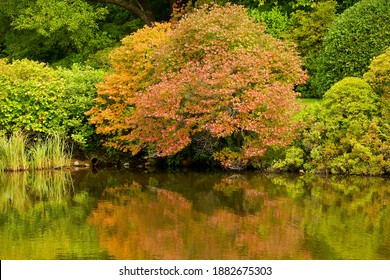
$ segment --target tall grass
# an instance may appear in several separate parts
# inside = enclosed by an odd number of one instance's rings
[[[51,165],[50,167],[55,169],[70,166],[71,162],[71,157],[70,153],[66,153],[67,147],[65,140],[61,135],[57,134],[56,134],[47,139],[47,147],[48,147],[47,151],[48,160],[50,161]]]
[[[16,171],[32,169],[55,169],[69,167],[71,163],[71,152],[68,151],[65,138],[58,134],[50,136],[43,140],[39,140],[32,143],[28,143],[27,138],[24,134],[17,132],[8,137],[4,136],[0,136],[0,171]]]
[[[26,148],[27,143],[25,135],[19,132],[18,132],[7,138],[6,136],[0,137],[0,170],[11,171],[27,170],[29,166],[28,156]]]
[[[49,165],[47,159],[47,151],[48,149],[46,141],[39,140],[31,149],[30,152],[31,163],[32,169],[44,169],[49,168]]]
[[[31,149],[30,157],[33,168],[31,169],[56,169],[65,167],[69,167],[71,163],[71,152],[67,153],[67,146],[64,138],[61,135],[58,134],[47,137],[45,140],[39,140]]]

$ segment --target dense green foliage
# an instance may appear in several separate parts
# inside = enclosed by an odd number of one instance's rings
[[[15,61],[9,65],[5,60],[0,60],[0,131],[9,132],[20,130],[34,134],[51,134],[59,131],[69,137],[82,148],[87,148],[93,139],[94,130],[88,123],[88,118],[83,114],[92,106],[96,93],[95,85],[100,79],[104,72],[87,68],[82,68],[75,66],[71,69],[54,69],[44,64],[27,60]]]
[[[267,32],[275,37],[279,38],[283,38],[289,30],[290,26],[290,21],[288,16],[286,12],[282,10],[281,6],[273,6],[270,10],[263,8],[263,10],[261,6],[257,8],[253,8],[249,10],[249,15],[257,20],[256,21],[265,23],[267,28]]]
[[[373,88],[381,97],[382,107],[382,117],[389,132],[390,132],[390,47],[385,52],[374,59],[371,63],[369,67],[369,71],[364,74],[364,78]]]
[[[381,101],[381,125],[384,137],[390,142],[390,77],[390,47],[385,52],[374,59],[371,63],[369,67],[369,72],[365,73],[363,77],[372,87],[377,94],[380,95]]]
[[[277,169],[288,170],[303,170],[322,173],[366,175],[378,175],[390,172],[390,139],[385,128],[386,121],[381,118],[381,105],[379,96],[375,93],[369,84],[360,78],[345,78],[327,91],[320,105],[311,107],[309,112],[303,117],[306,124],[301,136],[296,145],[287,150],[285,158],[272,166]]]
[[[71,52],[81,52],[96,36],[97,26],[96,21],[102,19],[107,12],[106,10],[101,8],[95,11],[91,5],[84,1],[79,0],[75,1],[55,1],[37,0],[32,2],[20,1],[13,8],[11,2],[8,10],[3,10],[1,19],[9,23],[8,28],[9,31],[5,32],[3,42],[4,46],[3,52],[9,57],[18,59],[23,58],[28,58],[36,60],[47,61],[59,60]]]
[[[323,42],[323,38],[329,27],[336,17],[336,10],[337,2],[333,0],[310,4],[310,9],[306,10],[298,10],[291,14],[291,24],[290,33],[288,37],[297,43],[298,49],[305,62],[305,67],[308,71],[309,79],[305,85],[298,87],[299,90],[303,97],[310,97],[314,95],[310,88],[311,78],[312,75],[316,66],[315,61]]]
[[[300,53],[310,62],[321,47],[323,37],[329,26],[332,23],[336,16],[336,10],[337,2],[333,0],[328,1],[313,3],[309,11],[302,10],[298,10],[292,14],[291,21],[292,19],[291,37],[298,45]]]
[[[325,36],[323,46],[315,62],[315,73],[311,85],[315,95],[322,96],[325,91],[329,89],[331,85],[345,77],[352,76],[358,77],[367,71],[369,65],[372,58],[383,52],[390,44],[390,2],[387,0],[363,0],[347,10],[336,19]]]
[[[128,0],[97,0],[93,1],[79,0],[75,1],[63,0],[54,1],[48,0],[9,0],[0,2],[0,20],[2,24],[0,28],[0,57],[6,57],[10,59],[21,59],[26,58],[62,66],[69,67],[74,63],[90,65],[94,67],[107,67],[107,50],[115,47],[122,38],[146,24],[150,26],[152,22],[156,22],[179,19],[183,14],[191,11],[194,7],[213,2],[223,5],[230,1],[224,0],[213,1],[209,0],[178,1],[144,0],[140,1]],[[249,14],[265,24],[267,28],[267,32],[279,38],[290,37],[290,27],[296,27],[295,12],[311,13],[317,4],[322,5],[323,0],[296,0],[292,1],[278,0],[233,0],[229,2],[243,5],[249,9]],[[357,0],[339,0],[337,8],[339,13]],[[322,26],[321,22],[313,25]],[[323,19],[329,14],[324,13]],[[322,33],[315,36],[321,37]],[[333,17],[327,17],[329,21]]]
[[[287,38],[300,39],[296,41],[299,45],[303,39],[309,42],[303,42],[304,47],[315,45],[322,42],[322,38],[326,30],[335,17],[336,11],[340,13],[360,0],[309,0],[259,0],[241,1],[240,0],[231,2],[247,6],[250,16],[255,18],[256,20],[265,24],[268,33],[279,38]],[[203,2],[198,0],[196,3]],[[227,1],[218,1],[222,3]]]
[[[0,19],[2,23],[0,27],[0,55],[13,59],[21,59],[25,58],[52,63],[60,61],[62,65],[68,66],[75,62],[82,63],[98,50],[113,46],[124,36],[142,26],[141,22],[127,11],[114,6],[102,6],[92,2],[83,0],[71,1],[67,0],[55,1],[42,0],[28,1],[20,1],[11,0],[0,3]]]

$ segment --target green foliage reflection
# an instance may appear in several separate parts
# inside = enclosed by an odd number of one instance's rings
[[[0,259],[86,259],[109,258],[109,256],[100,250],[96,233],[85,221],[94,204],[94,200],[80,199],[87,194],[83,192],[73,196],[74,192],[73,181],[70,172],[56,171],[55,172],[13,173],[0,173]]]
[[[35,201],[47,201],[47,200],[60,202],[69,199],[72,192],[73,182],[69,172],[58,170],[56,171],[22,172],[21,173],[9,172],[0,172],[0,213],[6,212],[9,210],[23,210],[27,207],[31,207]]]

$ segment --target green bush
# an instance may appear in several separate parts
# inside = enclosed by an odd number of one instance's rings
[[[72,138],[74,142],[84,149],[91,145],[90,140],[94,133],[93,127],[88,123],[88,119],[84,114],[92,105],[96,92],[95,85],[101,78],[104,72],[75,66],[71,69],[54,69],[44,64],[27,60],[15,61],[9,65],[5,60],[0,60],[0,131],[9,132],[20,130],[30,133],[47,135],[59,132]]]
[[[66,135],[71,136],[72,140],[84,149],[92,149],[96,144],[96,135],[93,126],[89,122],[89,118],[85,114],[92,106],[96,97],[96,91],[95,84],[99,82],[104,73],[105,72],[75,65],[70,69],[60,69],[56,71],[63,82],[65,87],[65,93],[61,102],[62,109],[67,113],[62,120],[61,125],[65,131]]]
[[[378,97],[374,92],[368,83],[360,78],[354,78],[348,77],[333,85],[331,89],[327,91],[321,103],[321,110],[320,115],[328,125],[333,122],[338,123],[341,119],[345,119],[348,121],[347,125],[352,121],[358,121],[363,122],[379,115],[378,108],[379,108]]]
[[[303,97],[310,97],[315,94],[310,90],[311,77],[314,72],[315,66],[315,60],[319,50],[320,50],[322,45],[324,36],[336,16],[336,10],[337,2],[333,0],[326,0],[328,1],[312,3],[310,10],[298,10],[291,14],[291,29],[289,37],[298,45],[298,50],[304,59],[306,70],[307,68],[310,77],[306,84],[297,88]]]
[[[382,119],[388,131],[390,132],[390,47],[385,52],[374,59],[371,63],[369,67],[369,71],[365,73],[363,77],[373,88],[375,92],[381,96]]]
[[[273,165],[273,169],[284,171],[300,171],[304,163],[304,152],[301,148],[296,146],[292,146],[287,149],[284,158],[281,160],[276,161]]]
[[[380,116],[380,104],[378,95],[373,91],[369,84],[359,78],[344,78],[325,93],[318,118],[318,124],[308,131],[305,144],[307,148],[312,147],[310,153],[311,161],[306,167],[321,172],[337,174],[374,175],[383,174],[389,172],[389,165],[390,161],[389,152],[389,142],[381,136],[382,130]],[[313,135],[320,135],[319,139],[310,138]]]
[[[390,46],[386,51],[377,57],[373,59],[369,67],[369,70],[365,73],[363,77],[373,88],[379,95],[390,94]]]
[[[65,117],[62,108],[60,101],[65,94],[65,88],[64,83],[60,80],[55,71],[44,64],[37,63],[26,60],[20,61],[16,61],[11,64],[7,64],[3,59],[0,65],[0,106],[2,109],[0,112],[0,129],[7,132],[23,129],[27,131],[42,132],[52,132],[58,129],[61,125],[61,120]]]
[[[372,58],[382,53],[390,44],[390,1],[386,0],[363,0],[343,12],[334,22],[325,36],[323,45],[315,62],[315,72],[313,77],[311,86],[313,87],[315,95],[322,96],[335,82],[339,81],[345,77],[358,77],[367,71],[369,65]]]
[[[273,167],[278,170],[298,170],[302,169],[307,171],[321,173],[365,175],[378,175],[390,173],[390,143],[384,132],[384,127],[380,111],[381,107],[379,97],[367,82],[360,78],[344,78],[325,93],[323,101],[319,105],[312,108],[306,123],[302,131],[301,139],[296,144],[287,150],[285,158],[276,162]]]

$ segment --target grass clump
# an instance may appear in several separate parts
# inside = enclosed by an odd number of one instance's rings
[[[32,169],[36,170],[45,169],[55,169],[69,167],[71,163],[71,152],[68,152],[67,144],[64,137],[59,134],[55,134],[46,138],[45,140],[40,139],[31,143],[27,140],[27,136],[19,131],[9,136],[4,135],[0,136],[0,171],[19,171]]]
[[[4,136],[0,136],[0,170],[11,171],[16,171],[25,170],[29,168],[28,154],[26,150],[27,142],[26,136],[19,132],[13,134],[9,137]]]
[[[36,142],[36,144],[31,147],[30,154],[32,169],[56,169],[70,166],[71,162],[71,154],[67,152],[67,146],[64,138],[61,135],[57,134],[48,137],[44,140],[41,139]]]

